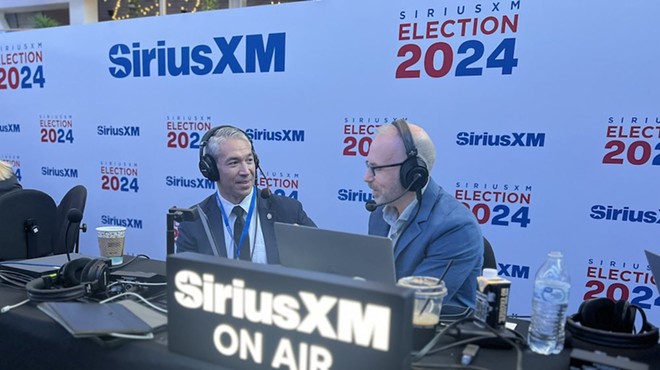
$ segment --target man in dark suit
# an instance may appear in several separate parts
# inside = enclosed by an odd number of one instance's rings
[[[390,237],[395,243],[394,255],[397,279],[407,276],[430,276],[439,277],[453,259],[451,267],[444,279],[448,292],[444,302],[465,307],[474,307],[476,296],[476,284],[483,262],[483,238],[476,219],[467,208],[440,187],[429,175],[435,161],[435,147],[428,134],[420,127],[398,119],[392,124],[379,127],[368,154],[367,169],[364,179],[372,190],[377,207],[369,217],[369,234]]]
[[[219,126],[206,133],[200,142],[200,170],[205,177],[216,182],[218,191],[198,204],[194,208],[198,216],[194,221],[183,222],[179,224],[176,245],[176,252],[189,251],[261,263],[279,264],[279,256],[274,231],[274,222],[293,223],[310,226],[317,226],[306,214],[300,202],[291,198],[270,194],[266,188],[260,192],[255,185],[256,172],[259,167],[259,161],[250,139],[245,132],[233,126]]]

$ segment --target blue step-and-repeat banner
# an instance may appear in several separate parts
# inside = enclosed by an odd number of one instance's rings
[[[512,281],[511,313],[530,314],[533,276],[549,250],[561,250],[567,258],[572,280],[570,313],[587,297],[625,298],[645,308],[653,322],[660,323],[660,301],[643,250],[660,250],[660,94],[660,34],[655,27],[660,1],[539,1],[321,0],[0,34],[0,159],[12,163],[24,187],[44,190],[57,201],[75,184],[84,184],[89,192],[84,221],[92,231],[81,235],[81,253],[98,255],[94,228],[103,225],[127,225],[127,252],[165,258],[167,210],[172,206],[189,207],[216,190],[197,170],[199,139],[211,127],[225,123],[239,126],[252,136],[266,176],[258,181],[277,193],[299,199],[319,227],[366,234],[368,214],[362,204],[372,196],[363,180],[365,159],[375,127],[403,117],[426,128],[436,143],[439,158],[432,177],[473,211],[496,252],[500,275]]]

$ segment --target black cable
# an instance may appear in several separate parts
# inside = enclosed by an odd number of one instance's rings
[[[0,284],[5,285],[12,288],[24,289],[26,284],[33,278],[28,275],[11,271],[4,271],[0,273]]]
[[[476,342],[483,339],[489,339],[493,337],[490,335],[481,335],[483,336],[479,336],[465,339],[457,341],[441,347],[437,348],[435,348],[427,352],[427,355],[435,354],[449,349],[474,342]]]
[[[139,254],[131,257],[134,257],[127,262],[123,262],[122,264],[110,267],[109,269],[111,270],[120,269],[125,267],[136,261],[139,257],[142,257],[146,259],[150,259],[150,257],[144,254]]]
[[[416,363],[411,366],[411,370],[424,369],[462,369],[485,370],[490,370],[490,369],[478,366],[471,365],[451,364],[426,364]]]
[[[522,370],[522,350],[519,345],[519,344],[505,337],[499,332],[488,325],[482,320],[472,317],[467,317],[456,321],[439,331],[433,339],[421,350],[413,354],[413,364],[417,364],[421,359],[430,354],[439,352],[455,346],[455,343],[434,350],[434,348],[442,336],[446,334],[450,329],[455,328],[460,332],[459,324],[467,322],[473,322],[478,324],[515,349],[516,353],[516,370]],[[460,344],[472,342],[483,339],[491,338],[493,336],[478,336],[480,337],[468,338],[471,339]],[[519,333],[512,331],[516,336],[524,342],[524,337]]]

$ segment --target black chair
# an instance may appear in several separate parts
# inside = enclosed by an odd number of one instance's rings
[[[497,265],[495,255],[491,245],[489,241],[484,237],[483,239],[484,241],[484,253],[483,255],[484,259],[483,263],[482,268],[488,268],[497,269]]]
[[[24,189],[10,192],[0,196],[0,260],[24,259],[42,257],[53,253],[53,240],[55,229],[56,206],[54,200],[47,194],[38,190]]]
[[[82,185],[76,185],[69,190],[64,196],[57,207],[56,225],[57,225],[54,249],[54,254],[60,254],[74,251],[74,245],[76,253],[78,249],[79,234],[81,227],[81,220],[84,213],[87,195],[87,189]],[[87,227],[83,224],[81,229],[85,230]]]

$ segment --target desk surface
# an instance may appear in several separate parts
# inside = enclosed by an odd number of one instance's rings
[[[167,351],[167,332],[157,333],[155,340],[143,341],[131,341],[112,348],[105,348],[90,339],[75,339],[62,327],[37,309],[35,303],[29,303],[0,315],[0,357],[3,369],[67,369],[71,368],[92,369],[163,369],[167,370],[206,369],[224,370],[219,366]],[[490,369],[515,369],[516,355],[514,349],[481,349],[473,361],[472,365]],[[540,356],[526,349],[523,352],[523,369],[568,369],[570,359],[568,349],[556,356]],[[619,350],[610,353],[629,357],[650,364],[651,369],[660,369],[660,345],[652,349],[643,351]],[[464,345],[423,358],[422,364],[459,364]],[[0,307],[17,303],[27,298],[25,291],[0,285]],[[164,261],[140,261],[130,268],[137,271],[145,270],[164,273]],[[603,350],[582,342],[578,347],[590,350]],[[440,345],[451,343],[451,337],[440,341]]]

